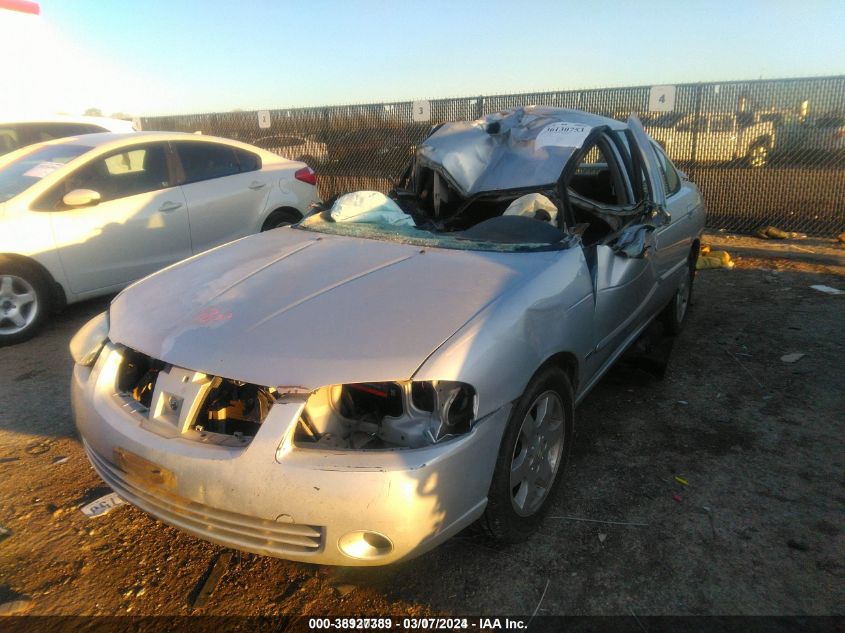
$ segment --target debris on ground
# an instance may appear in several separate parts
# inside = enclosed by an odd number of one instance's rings
[[[600,542],[604,543],[607,537],[607,534],[605,533],[599,533],[598,536]]]
[[[4,458],[0,458],[0,463],[6,463],[10,462],[19,461],[20,457],[2,457]]]
[[[356,589],[356,585],[345,583],[343,584],[338,584],[333,586],[333,589],[342,597],[346,596]]]
[[[632,522],[626,522],[605,520],[601,520],[568,516],[551,516],[547,519],[558,519],[585,522],[608,524],[613,525],[636,526],[648,526],[648,523]]]
[[[688,484],[688,481],[684,478],[679,476],[675,476],[674,478],[676,482],[685,486],[689,485]]]
[[[103,516],[115,508],[125,504],[126,502],[114,492],[112,492],[97,499],[81,508],[81,512],[91,519],[99,516]]]
[[[0,604],[0,616],[9,616],[21,613],[27,610],[32,606],[33,602],[28,599],[18,599]]]
[[[806,355],[803,353],[792,353],[781,356],[781,361],[787,363],[794,363],[798,361]]]
[[[712,250],[710,245],[706,244],[701,244],[699,256],[696,262],[696,270],[719,268],[724,268],[731,269],[735,266],[735,262],[731,258],[730,254],[726,251],[718,250]]]
[[[821,284],[816,284],[809,287],[821,292],[828,294],[835,295],[845,294],[845,291],[825,285]]]
[[[191,609],[199,609],[204,607],[232,561],[233,553],[231,550],[224,550],[217,556],[211,564],[207,572],[195,588],[188,597],[188,604]]]
[[[673,496],[673,500],[678,504],[680,504],[682,501],[682,497],[678,494],[674,494]]]
[[[0,526],[0,542],[1,542],[10,536],[11,536],[12,532],[10,529],[3,526]]]
[[[52,460],[52,464],[55,465],[63,464],[69,460],[69,456],[57,456]]]
[[[36,456],[48,452],[51,448],[49,444],[45,441],[39,441],[30,444],[26,446],[25,451],[30,455]]]
[[[763,239],[803,239],[807,238],[807,234],[788,231],[784,231],[776,227],[770,225],[759,228],[754,234]]]

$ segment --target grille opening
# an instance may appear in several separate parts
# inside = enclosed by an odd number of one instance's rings
[[[275,389],[219,377],[211,377],[211,384],[196,415],[189,428],[202,434],[214,434],[232,436],[245,441],[254,437],[277,398]],[[152,409],[152,401],[159,375],[163,372],[169,372],[171,365],[129,348],[123,348],[121,362],[117,372],[116,389],[121,396],[136,401],[148,411]]]
[[[123,352],[123,358],[118,371],[116,384],[118,391],[129,396],[148,410],[151,406],[152,398],[158,373],[165,367],[165,363],[151,358],[137,351],[126,348]]]
[[[251,384],[219,377],[214,377],[211,388],[198,412],[193,427],[196,431],[253,438],[276,400],[270,389]]]

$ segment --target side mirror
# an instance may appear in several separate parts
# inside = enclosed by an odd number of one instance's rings
[[[662,207],[660,207],[655,210],[655,219],[660,219],[655,222],[655,226],[662,226],[667,225],[671,223],[672,217],[668,210]]]
[[[100,193],[96,191],[88,189],[76,189],[66,194],[63,198],[63,203],[69,207],[77,207],[92,206],[98,204],[101,199]]]

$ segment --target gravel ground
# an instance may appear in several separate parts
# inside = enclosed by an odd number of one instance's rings
[[[0,525],[10,532],[0,542],[0,612],[43,614],[479,614],[674,614],[845,614],[845,472],[843,468],[845,345],[845,296],[831,296],[809,288],[812,283],[845,288],[845,251],[828,242],[776,243],[717,235],[711,241],[741,254],[734,269],[700,271],[688,325],[676,342],[664,380],[656,379],[635,362],[622,363],[601,382],[578,410],[576,443],[562,488],[538,534],[524,544],[501,549],[470,530],[420,558],[384,569],[340,569],[235,554],[227,564],[226,552],[156,521],[127,504],[98,519],[86,519],[78,507],[108,491],[89,466],[73,427],[68,391],[71,364],[66,345],[77,328],[108,304],[101,300],[72,307],[51,322],[38,339],[0,351]],[[196,601],[202,583],[221,554],[222,578],[204,604]],[[780,360],[789,353],[806,354],[795,363]]]

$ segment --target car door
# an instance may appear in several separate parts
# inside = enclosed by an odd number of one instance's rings
[[[197,253],[257,231],[262,211],[264,210],[271,186],[268,173],[261,171],[261,161],[258,155],[225,144],[198,140],[171,142],[183,172],[181,188],[187,201],[193,253]]]
[[[585,234],[584,252],[593,281],[595,302],[592,326],[592,349],[587,358],[587,374],[592,375],[603,370],[627,344],[648,315],[651,309],[658,284],[655,262],[655,248],[650,234],[639,252],[622,251],[619,247],[620,236],[625,230],[616,229],[594,241],[589,237],[592,231],[589,227]],[[610,181],[621,183],[618,188],[626,193],[617,199],[619,211],[619,228],[624,224],[638,224],[637,219],[631,220],[629,210],[635,207],[642,195],[648,195],[649,185],[638,184],[643,172],[640,168],[636,153],[631,161],[630,153],[638,151],[632,139],[617,136],[614,142],[605,146],[602,155],[611,176]],[[605,205],[606,210],[614,206]]]
[[[35,203],[35,210],[48,212],[57,249],[72,291],[77,294],[93,293],[127,284],[191,254],[186,204],[181,190],[174,185],[167,143],[153,143],[126,147],[96,158],[72,172]],[[84,207],[70,207],[63,202],[64,195],[76,189],[89,189],[100,194],[99,202]]]
[[[655,144],[653,149],[658,159],[658,166],[666,194],[666,208],[669,214],[666,222],[654,232],[657,245],[658,267],[662,287],[661,297],[669,298],[674,290],[680,271],[686,267],[692,242],[691,217],[702,203],[696,190],[689,186],[685,187],[679,174],[672,163],[660,147]]]

